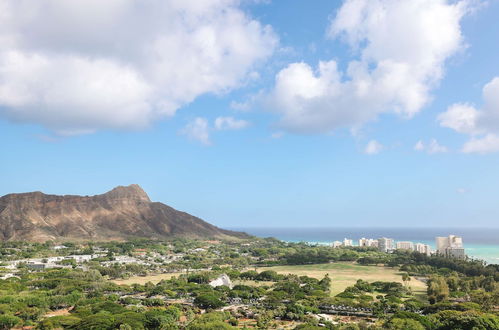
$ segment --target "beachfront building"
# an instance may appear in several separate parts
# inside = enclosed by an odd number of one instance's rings
[[[342,242],[340,241],[335,241],[332,243],[332,247],[335,248],[337,248],[342,246]]]
[[[447,248],[446,252],[446,256],[450,258],[461,259],[466,259],[466,256],[464,248],[454,248],[450,247],[452,248]]]
[[[384,237],[378,239],[378,247],[379,251],[384,252],[389,252],[393,251],[395,247],[394,240],[390,238],[386,238]]]
[[[414,250],[414,246],[413,242],[407,241],[400,241],[396,243],[396,249],[399,250],[408,250],[412,251]]]
[[[359,246],[362,247],[377,247],[378,245],[378,241],[374,239],[361,238],[360,240],[359,238]]]
[[[353,246],[353,240],[345,238],[343,241],[343,246],[345,247],[349,247]]]
[[[462,238],[454,235],[450,235],[447,237],[436,237],[436,244],[437,252],[441,254],[444,254],[446,249],[450,247],[462,248],[463,247],[463,243]]]
[[[466,257],[463,245],[463,241],[462,238],[454,235],[450,235],[447,237],[436,237],[437,254],[447,257],[461,259],[465,259]]]
[[[416,243],[414,247],[414,250],[422,254],[424,254],[428,256],[430,256],[431,252],[431,247],[427,244],[420,243]]]

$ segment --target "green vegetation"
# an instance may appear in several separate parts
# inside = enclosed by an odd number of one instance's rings
[[[264,329],[274,328],[287,329],[499,329],[499,305],[498,266],[472,260],[468,261],[431,257],[405,251],[388,254],[365,248],[335,248],[283,242],[273,239],[254,239],[241,242],[198,241],[192,240],[111,242],[101,243],[65,243],[56,248],[50,242],[43,244],[10,242],[0,245],[1,276],[0,283],[0,330],[29,326],[39,329],[231,329],[248,327]],[[210,282],[224,274],[230,278],[232,285],[211,286]]]

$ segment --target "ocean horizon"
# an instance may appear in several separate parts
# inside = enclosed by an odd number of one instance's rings
[[[244,232],[259,237],[272,237],[289,242],[304,242],[322,244],[328,244],[335,241],[341,241],[345,238],[352,239],[356,246],[360,238],[371,238],[376,239],[382,237],[392,238],[396,241],[411,241],[415,243],[422,243],[430,245],[435,250],[435,237],[440,236],[456,235],[462,237],[466,254],[470,257],[483,260],[490,264],[499,264],[499,228],[466,228],[462,227],[450,228],[410,228],[354,227],[350,228],[344,227],[306,227],[302,228],[292,227],[239,227],[230,229]]]

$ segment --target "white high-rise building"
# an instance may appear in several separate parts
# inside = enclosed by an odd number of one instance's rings
[[[394,240],[390,238],[379,238],[378,241],[378,249],[382,252],[388,252],[393,251],[395,246],[394,244]]]
[[[377,247],[378,245],[378,241],[373,239],[372,239],[363,238],[359,239],[359,246],[362,247]]]
[[[345,238],[343,241],[343,246],[345,247],[349,247],[353,246],[353,240]]]
[[[428,256],[431,254],[431,248],[429,245],[421,243],[416,243],[415,246],[415,251],[420,252],[418,253],[424,254]]]
[[[414,246],[413,242],[407,241],[401,241],[396,243],[396,248],[399,250],[409,250],[413,251],[414,250]]]
[[[450,235],[447,237],[436,237],[436,241],[437,253],[442,256],[463,259],[466,257],[463,245],[463,241],[462,238],[454,235]]]

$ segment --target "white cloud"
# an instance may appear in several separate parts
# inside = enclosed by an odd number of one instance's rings
[[[477,138],[473,137],[463,145],[462,152],[467,153],[475,153],[486,154],[488,153],[499,152],[499,136],[492,134],[488,134],[481,138]]]
[[[471,139],[463,145],[462,151],[466,153],[484,153],[499,152],[499,77],[495,77],[483,87],[483,105],[481,109],[477,109],[473,105],[462,103],[457,103],[450,106],[447,111],[439,115],[437,118],[441,126],[453,129],[457,132],[470,135]]]
[[[343,39],[359,54],[358,58],[350,61],[345,72],[339,70],[336,61],[321,61],[316,69],[303,62],[290,64],[276,75],[275,86],[268,98],[268,103],[271,108],[282,115],[280,123],[282,127],[290,131],[310,133],[327,132],[339,127],[355,127],[375,119],[381,113],[395,113],[408,118],[419,112],[431,99],[431,91],[442,78],[446,60],[464,48],[461,32],[460,21],[467,10],[466,1],[452,2],[445,0],[417,0],[409,1],[387,0],[346,0],[332,21],[328,30],[329,37]]]
[[[375,140],[370,140],[372,141],[369,141],[364,150],[364,153],[370,155],[374,155],[380,153],[384,148],[384,146],[382,144]]]
[[[477,126],[477,121],[479,116],[479,112],[471,105],[467,104],[456,103],[449,107],[445,113],[440,114],[437,118],[441,126],[453,129],[460,133],[471,134],[476,134],[480,131]]]
[[[248,126],[249,122],[245,120],[242,120],[236,119],[232,117],[219,117],[215,119],[215,128],[218,130],[237,130],[242,129]]]
[[[415,144],[414,149],[414,150],[419,151],[425,151],[429,154],[445,153],[448,152],[448,148],[446,146],[440,145],[438,141],[435,139],[431,139],[429,143],[425,144],[422,140],[420,140]]]
[[[444,146],[440,145],[436,139],[432,139],[426,149],[429,154],[444,153],[448,152],[448,148]]]
[[[425,149],[424,142],[421,140],[419,140],[414,147],[414,150],[419,151],[423,151]]]
[[[205,145],[211,145],[210,136],[210,130],[208,120],[204,118],[200,117],[196,117],[196,118],[187,124],[180,132],[181,134],[186,135],[189,139],[198,141]]]
[[[41,124],[61,134],[77,134],[103,129],[141,129],[157,119],[174,115],[177,109],[206,93],[225,93],[258,76],[254,69],[257,64],[270,56],[277,45],[277,38],[270,27],[252,19],[240,9],[238,0],[154,0],[145,2],[137,0],[88,0],[60,1],[0,0],[0,109],[0,115],[15,121]]]
[[[455,191],[457,191],[457,193],[462,194],[466,194],[468,192],[467,189],[463,188],[459,188]]]
[[[230,108],[234,110],[242,112],[246,112],[249,111],[251,106],[250,105],[248,102],[240,102],[232,101],[230,104]]]
[[[191,121],[182,129],[180,130],[180,134],[187,136],[189,139],[198,141],[205,145],[211,145],[210,134],[213,130],[219,131],[224,130],[240,130],[250,125],[248,121],[236,119],[232,117],[217,117],[214,122],[212,127],[209,122],[206,118],[200,117],[196,117]]]

